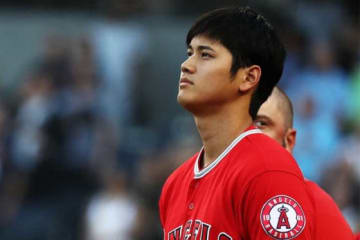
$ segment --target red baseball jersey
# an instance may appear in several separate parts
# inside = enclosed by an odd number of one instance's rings
[[[272,139],[262,134],[260,130],[250,127],[232,142],[217,159],[204,169],[199,169],[199,160],[202,156],[203,150],[193,156],[170,175],[163,187],[159,203],[160,217],[164,232],[164,239],[171,240],[189,239],[200,240],[220,240],[235,239],[240,240],[291,239],[314,239],[314,206],[307,191],[303,176],[295,161],[289,153]]]
[[[360,233],[359,233],[354,236],[355,238],[355,240],[360,240]]]
[[[349,225],[346,221],[338,207],[332,198],[322,189],[315,183],[305,179],[308,190],[312,195],[315,205],[315,209],[314,209],[316,213],[315,218],[315,228],[316,240],[340,240],[349,240],[353,239],[353,234],[351,229]]]

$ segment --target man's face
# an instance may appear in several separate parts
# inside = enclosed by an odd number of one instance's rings
[[[179,103],[185,108],[192,112],[201,111],[206,111],[210,106],[215,107],[224,103],[231,101],[238,96],[238,86],[236,85],[236,81],[232,81],[232,76],[230,72],[232,61],[232,56],[229,50],[220,43],[218,42],[203,36],[195,36],[192,40],[187,49],[188,57],[181,65],[181,71],[178,94],[177,98]]]
[[[255,121],[254,122],[256,126],[260,129],[267,135],[275,140],[279,143],[284,147],[286,147],[286,143],[285,140],[287,131],[285,122],[285,118],[283,112],[279,109],[279,105],[274,96],[270,96],[267,101],[263,103],[259,110]]]

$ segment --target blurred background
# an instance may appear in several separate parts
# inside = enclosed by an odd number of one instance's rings
[[[0,240],[99,240],[162,239],[162,233],[157,212],[157,204],[162,185],[172,170],[200,149],[201,145],[191,115],[179,107],[176,101],[180,64],[186,58],[185,37],[188,29],[199,14],[213,8],[234,5],[250,5],[267,17],[279,31],[288,51],[285,71],[280,84],[293,101],[295,110],[295,128],[299,131],[294,154],[306,177],[318,183],[335,199],[354,231],[360,231],[360,2],[356,0],[263,0],[249,1],[180,0],[0,0]]]

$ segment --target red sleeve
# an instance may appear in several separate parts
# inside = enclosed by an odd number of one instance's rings
[[[312,225],[314,213],[314,206],[306,190],[304,180],[293,174],[281,171],[270,171],[262,174],[254,178],[247,186],[242,201],[240,211],[241,222],[244,226],[246,238],[244,239],[255,240],[285,239],[306,240],[313,239],[314,230]]]
[[[165,184],[162,190],[158,204],[159,209],[159,213],[160,221],[163,228],[164,226],[164,210],[165,208],[164,203],[165,205],[164,201],[165,195],[164,197],[165,193],[164,192]]]
[[[322,236],[329,240],[334,239],[338,240],[339,239],[345,240],[346,239],[353,239],[353,234],[351,229],[349,225],[346,221],[340,210],[330,195],[329,195],[316,184],[310,181],[305,181],[307,186],[313,197],[315,205],[316,217],[316,233],[318,238]]]
[[[359,232],[356,236],[355,234],[355,240],[360,240],[360,234]]]

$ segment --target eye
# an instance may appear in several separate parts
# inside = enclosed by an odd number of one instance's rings
[[[202,52],[201,55],[202,58],[209,58],[214,57],[212,55],[206,52]]]
[[[255,120],[254,123],[257,127],[262,128],[268,125],[266,121],[260,120]]]
[[[188,50],[187,53],[188,58],[189,57],[193,54],[191,50]]]

